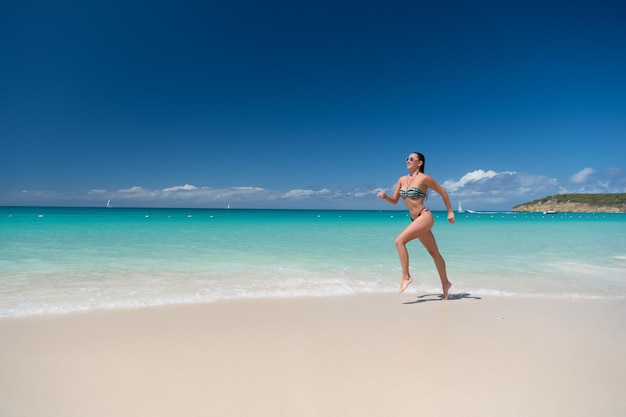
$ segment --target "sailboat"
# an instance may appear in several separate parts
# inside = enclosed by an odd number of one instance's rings
[[[110,205],[110,201],[112,200],[108,199],[106,207],[109,208],[113,207]]]
[[[555,200],[553,195],[553,197],[551,201],[551,207],[550,209],[543,212],[544,216],[546,214],[555,214],[559,213],[554,209]]]
[[[475,211],[473,210],[467,209],[469,210],[464,210],[462,206],[461,202],[459,202],[458,207],[457,213],[475,213]]]

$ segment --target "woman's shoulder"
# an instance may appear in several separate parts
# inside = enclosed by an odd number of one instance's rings
[[[425,174],[423,178],[423,184],[428,188],[434,189],[437,193],[441,187],[441,186],[434,178],[430,176]]]
[[[432,188],[434,183],[434,179],[429,175],[423,173],[419,175],[422,176],[420,183],[421,186],[423,187]]]

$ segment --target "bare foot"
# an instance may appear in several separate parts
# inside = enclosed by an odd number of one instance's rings
[[[401,285],[399,290],[398,293],[402,293],[412,282],[413,281],[411,277],[406,278],[408,279],[402,279]]]
[[[445,283],[443,286],[443,300],[447,300],[449,296],[448,292],[452,285],[452,283],[448,281],[446,285]]]

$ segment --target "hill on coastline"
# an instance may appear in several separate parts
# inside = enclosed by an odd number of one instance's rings
[[[626,193],[613,193],[609,194],[560,194],[546,197],[514,206],[512,211],[521,212],[542,212],[550,210],[554,210],[560,212],[608,212],[615,213],[626,212]]]

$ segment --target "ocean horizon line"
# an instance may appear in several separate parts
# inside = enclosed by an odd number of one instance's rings
[[[309,208],[304,207],[300,208],[260,207],[189,207],[163,206],[107,206],[61,205],[0,205],[0,209],[9,209],[13,208],[18,209],[110,209],[144,209],[167,210],[227,210],[250,211],[343,211],[348,212],[352,211],[363,212],[404,212],[409,211],[405,208],[395,208],[375,209],[369,208],[365,209],[355,208],[317,208],[313,207]],[[453,210],[454,213],[466,214],[483,213],[536,213],[534,212],[520,212],[509,210],[478,209],[463,211]],[[430,211],[437,212],[445,212],[448,210],[442,209],[430,209]]]

